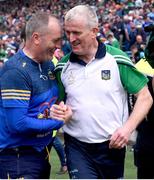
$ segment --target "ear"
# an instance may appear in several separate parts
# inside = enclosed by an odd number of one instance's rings
[[[39,45],[40,43],[40,34],[38,32],[34,32],[32,35],[32,38],[35,45]]]
[[[94,27],[92,30],[93,34],[92,38],[93,36],[95,39],[99,31],[98,27]]]

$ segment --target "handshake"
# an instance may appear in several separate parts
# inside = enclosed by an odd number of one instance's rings
[[[71,120],[72,116],[72,111],[70,107],[71,106],[69,106],[63,103],[65,102],[61,101],[58,106],[57,104],[52,105],[52,107],[50,109],[49,117],[53,119],[64,121],[64,123],[66,123]]]

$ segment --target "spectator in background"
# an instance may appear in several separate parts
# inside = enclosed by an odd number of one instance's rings
[[[1,71],[4,64],[4,60],[0,58],[0,71]]]
[[[26,37],[26,31],[25,33],[26,29],[25,30],[26,26],[24,26],[21,31],[20,36],[21,41],[19,47],[21,49],[23,49],[25,45]]]
[[[154,113],[154,106],[153,104],[147,116],[144,120],[137,128],[137,135],[136,142],[134,148],[134,162],[137,168],[137,178],[140,179],[154,179],[154,171],[153,167],[154,157],[153,153],[154,151]],[[148,86],[149,89],[153,98],[154,98],[154,91],[153,86],[152,77],[148,76],[149,79]]]
[[[0,59],[4,61],[7,57],[7,53],[5,49],[5,44],[4,46],[3,42],[1,42],[0,47]]]
[[[65,55],[71,52],[71,47],[67,39],[65,37],[62,42],[62,50],[64,54]]]
[[[143,39],[141,35],[137,35],[136,38],[136,42],[133,44],[136,45],[138,50],[143,51],[144,51],[145,47],[145,41],[143,41]]]
[[[153,104],[149,112],[143,122],[138,126],[137,130],[138,132],[135,146],[134,151],[134,160],[135,164],[137,167],[137,178],[140,179],[154,179],[154,170],[153,166],[154,158],[154,112],[154,104]],[[148,30],[153,32],[151,32],[151,33],[144,52],[145,52],[145,58],[146,62],[145,63],[142,59],[139,63],[143,62],[143,66],[137,66],[141,72],[144,72],[148,77],[149,78],[148,87],[150,91],[153,98],[154,98],[154,70],[153,72],[154,64],[154,26],[153,26]]]
[[[64,51],[63,53],[62,49],[56,49],[54,53],[54,55],[57,59],[58,61],[61,60],[61,59],[64,55]]]
[[[144,55],[145,43],[144,43],[141,35],[137,35],[136,37],[136,41],[131,47],[132,57],[134,62],[136,63],[142,58],[144,58]]]
[[[102,27],[104,23],[109,23],[109,24],[114,35],[120,43],[122,49],[128,51],[127,46],[127,41],[126,43],[127,35],[125,35],[125,21],[124,19],[126,15],[130,19],[128,20],[136,24],[136,29],[139,24],[142,28],[143,23],[148,23],[148,21],[153,22],[153,20],[149,18],[142,18],[147,16],[152,10],[153,5],[152,1],[146,1],[124,0],[115,1],[111,0],[106,1],[82,0],[57,1],[57,0],[50,1],[46,1],[38,0],[37,2],[33,0],[23,1],[25,2],[15,0],[11,1],[5,1],[5,3],[0,1],[0,26],[4,25],[6,30],[2,36],[7,37],[5,41],[13,39],[13,36],[17,37],[15,40],[16,47],[18,48],[19,44],[20,44],[19,39],[20,32],[25,23],[29,18],[32,14],[38,10],[45,11],[49,13],[55,13],[60,19],[62,23],[64,15],[74,4],[82,4],[80,3],[92,5],[97,12],[99,17],[99,26]],[[116,20],[117,17],[119,17],[120,22],[118,22],[118,25],[115,29],[114,23],[117,23]],[[67,47],[66,50],[62,47],[64,54],[67,54]],[[122,36],[123,38],[123,44],[122,41]],[[142,39],[145,40],[146,37]],[[1,38],[1,32],[0,33]],[[1,31],[1,26],[0,30]],[[10,37],[12,38],[7,38]]]
[[[67,105],[71,106],[73,113],[71,121],[64,125],[65,152],[66,152],[68,171],[71,179],[119,179],[123,178],[124,172],[125,147],[131,134],[146,115],[152,104],[152,99],[146,84],[147,84],[147,80],[144,75],[137,71],[131,61],[126,54],[119,49],[100,43],[97,38],[98,30],[98,19],[94,9],[87,5],[78,5],[68,11],[65,16],[64,26],[66,34],[72,48],[72,52],[64,57],[59,63],[56,68],[55,71],[59,80],[59,85],[61,85],[60,94],[62,99],[65,98]],[[131,115],[129,117],[128,115],[127,92],[135,94],[137,98],[135,106]],[[54,117],[56,117],[56,110],[53,105],[51,112],[54,112]],[[66,95],[61,93],[65,90]]]
[[[128,50],[130,50],[130,47],[135,43],[137,34],[137,30],[135,24],[132,22],[130,22],[130,28],[128,32],[129,39],[129,43]]]
[[[124,24],[122,20],[123,19],[118,16],[115,16],[113,23],[111,25],[111,29],[114,34],[115,38],[120,42],[120,46],[122,47],[122,41],[124,29]]]
[[[69,117],[65,116],[60,116],[57,120],[50,118],[49,109],[56,101],[58,97],[58,87],[53,73],[54,67],[53,63],[51,61],[53,54],[56,48],[60,48],[61,40],[61,28],[60,23],[56,17],[43,12],[39,12],[32,15],[26,25],[26,39],[24,48],[20,50],[6,62],[2,69],[0,77],[1,77],[1,81],[0,88],[1,86],[0,115],[1,122],[0,131],[0,179],[18,179],[22,178],[27,179],[49,179],[50,173],[50,165],[48,159],[50,149],[52,145],[53,138],[52,137],[52,131],[58,129],[66,122]],[[72,111],[61,102],[59,107],[66,112],[70,112]]]
[[[117,39],[115,38],[113,33],[111,33],[107,35],[107,40],[108,40],[110,45],[112,45],[112,46],[120,49],[120,45]]]
[[[140,55],[136,46],[137,45],[132,45],[131,48],[131,60],[135,63],[137,63],[140,59]]]

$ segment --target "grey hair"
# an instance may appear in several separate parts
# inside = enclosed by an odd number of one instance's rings
[[[65,16],[65,21],[70,21],[75,19],[76,18],[86,18],[87,25],[91,28],[98,26],[98,19],[95,9],[89,5],[78,5],[68,11]]]
[[[29,39],[32,35],[34,32],[38,32],[40,33],[46,31],[47,31],[47,27],[49,23],[49,18],[52,17],[56,19],[57,18],[53,15],[51,15],[45,12],[40,11],[38,12],[37,12],[31,16],[29,20],[27,21],[26,26],[26,39]]]

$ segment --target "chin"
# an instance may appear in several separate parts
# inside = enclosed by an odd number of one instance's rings
[[[74,48],[74,49],[71,50],[76,54],[79,55],[83,54],[82,53],[82,52]]]
[[[50,58],[51,61],[53,59],[53,55],[51,55]]]
[[[51,55],[47,57],[46,60],[52,60],[53,59],[53,55]]]

